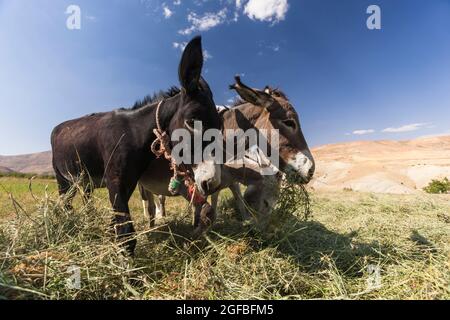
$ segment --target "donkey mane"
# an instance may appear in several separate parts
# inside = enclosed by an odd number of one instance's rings
[[[175,96],[181,92],[180,88],[176,86],[171,87],[165,91],[161,90],[150,95],[145,96],[142,100],[137,100],[131,108],[123,108],[120,110],[137,110],[142,108],[150,104],[152,104],[160,101],[164,99],[170,98]]]

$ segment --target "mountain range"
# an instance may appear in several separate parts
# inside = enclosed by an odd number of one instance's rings
[[[363,141],[332,144],[313,148],[312,152],[316,162],[316,171],[315,176],[310,185],[313,189],[322,190],[350,190],[367,192],[405,194],[418,192],[433,179],[441,179],[445,177],[450,177],[450,135],[437,137],[421,138],[405,141],[386,140],[382,141]],[[51,151],[15,156],[0,156],[0,173],[10,173],[14,172],[40,174],[52,174]]]

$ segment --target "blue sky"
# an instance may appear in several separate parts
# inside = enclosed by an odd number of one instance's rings
[[[235,95],[227,89],[235,73],[243,74],[243,81],[255,87],[278,86],[286,92],[299,113],[304,133],[311,146],[355,140],[404,139],[450,132],[450,0],[378,0],[192,0],[59,0],[0,0],[0,154],[7,155],[50,150],[49,136],[53,127],[63,121],[90,113],[131,105],[146,94],[178,84],[177,69],[183,43],[201,33],[207,57],[204,74],[214,91],[216,104],[227,104]],[[71,3],[81,7],[81,30],[68,30],[66,9]],[[366,25],[368,6],[373,4],[381,8],[381,30],[369,30]]]

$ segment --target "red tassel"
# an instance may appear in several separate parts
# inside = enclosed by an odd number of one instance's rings
[[[193,204],[196,205],[202,205],[207,202],[206,198],[201,195],[196,189],[195,185],[192,185],[188,187],[188,194],[190,199],[192,199],[193,194],[194,195],[193,200]]]

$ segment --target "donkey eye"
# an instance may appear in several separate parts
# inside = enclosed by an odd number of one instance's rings
[[[195,129],[195,122],[200,122],[200,120],[199,120],[192,118],[194,119],[185,120],[185,127],[191,131],[194,131]]]
[[[189,119],[191,120],[185,120],[185,127],[190,130],[193,131],[194,129],[195,122],[194,119]]]
[[[290,120],[287,120],[283,121],[283,124],[288,127],[294,130],[295,130],[297,126],[295,122],[296,121]]]

